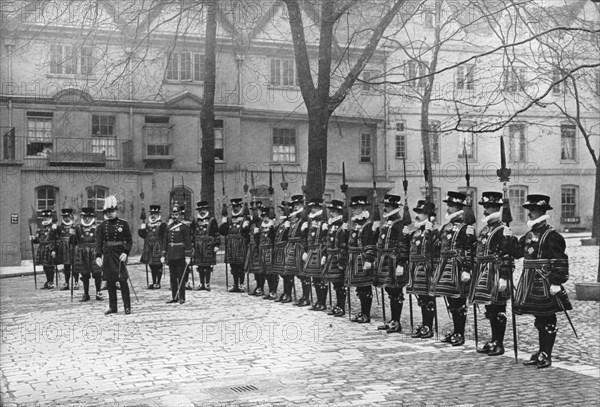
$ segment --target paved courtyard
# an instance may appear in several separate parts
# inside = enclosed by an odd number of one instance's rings
[[[319,406],[373,405],[440,406],[469,405],[515,406],[528,405],[598,405],[600,401],[598,321],[598,303],[575,302],[572,314],[580,339],[576,340],[564,317],[559,317],[560,328],[554,366],[545,370],[523,366],[520,362],[536,349],[531,318],[519,318],[520,347],[519,364],[515,363],[512,347],[512,331],[507,329],[507,353],[499,358],[476,354],[472,339],[464,347],[452,348],[431,340],[416,340],[401,334],[387,334],[376,330],[381,312],[374,300],[375,320],[370,324],[360,325],[288,304],[279,304],[242,294],[225,293],[223,265],[217,267],[213,292],[188,292],[188,301],[182,305],[164,304],[170,298],[167,281],[159,291],[145,290],[144,267],[138,264],[130,267],[139,302],[133,297],[132,315],[125,315],[120,304],[119,314],[103,316],[108,301],[77,302],[81,289],[72,304],[69,291],[33,290],[33,276],[2,279],[0,284],[2,341],[0,350],[2,406],[279,406],[296,405]],[[486,340],[490,328],[481,311],[479,321],[480,341]],[[408,313],[405,309],[401,323],[409,331]],[[440,315],[441,328],[447,324],[447,316]],[[415,322],[419,321],[415,305]]]

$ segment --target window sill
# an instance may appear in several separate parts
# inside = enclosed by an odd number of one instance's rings
[[[299,167],[301,163],[297,162],[284,162],[276,161],[272,161],[268,164],[271,166],[281,167],[283,164],[284,168],[286,166],[290,166]]]
[[[75,79],[84,80],[93,79],[97,79],[99,75],[95,74],[91,74],[87,75],[83,74],[58,74],[48,73],[50,74],[46,74],[46,78],[51,79],[71,79],[69,80]]]
[[[300,91],[300,87],[297,85],[276,85],[268,84],[267,87],[268,89],[281,90],[291,90]]]
[[[578,161],[575,159],[561,159],[560,162],[560,164],[578,164]]]
[[[177,80],[165,79],[161,82],[164,84],[186,84],[203,85],[204,83],[204,81],[187,80]]]

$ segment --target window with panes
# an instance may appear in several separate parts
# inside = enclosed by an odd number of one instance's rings
[[[297,162],[296,145],[296,128],[272,128],[272,161],[279,162]]]

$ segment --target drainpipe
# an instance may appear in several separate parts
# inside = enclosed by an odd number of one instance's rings
[[[384,176],[385,181],[388,181],[388,148],[389,150],[388,142],[389,144],[388,135],[388,126],[389,114],[388,109],[387,86],[387,58],[388,56],[386,52],[384,52],[383,68],[384,76],[383,78],[384,82],[383,97],[384,119]]]

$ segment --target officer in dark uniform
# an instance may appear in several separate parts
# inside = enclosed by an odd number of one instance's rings
[[[160,289],[163,270],[163,265],[160,260],[163,250],[163,242],[166,232],[167,224],[162,221],[160,212],[161,210],[161,205],[150,205],[150,214],[148,224],[142,223],[138,231],[138,235],[144,239],[144,245],[142,255],[140,259],[141,263],[146,264],[150,267],[152,278],[152,283],[146,288],[151,289]]]
[[[259,255],[259,247],[260,231],[259,227],[262,221],[261,217],[259,214],[263,206],[261,201],[250,202],[250,215],[244,220],[244,227],[247,227],[249,232],[249,238],[247,241],[247,253],[245,265],[245,270],[249,279],[250,274],[253,274],[256,282],[256,286],[254,290],[249,293],[249,295],[258,296],[262,296],[264,293],[264,286],[265,280],[264,275],[261,271],[261,267]]]
[[[328,226],[323,217],[323,200],[320,198],[312,198],[307,205],[310,210],[308,223],[307,240],[307,251],[303,256],[304,266],[300,274],[303,278],[312,279],[315,288],[317,300],[310,309],[317,311],[323,311],[327,310],[326,302],[327,298],[327,285],[323,280],[323,265],[320,263],[324,253]]]
[[[72,244],[75,233],[75,226],[73,216],[73,209],[69,208],[65,208],[61,210],[62,216],[61,222],[58,226],[57,252],[58,264],[63,264],[63,270],[65,281],[60,290],[68,290],[73,261],[73,248]],[[74,289],[79,289],[79,277],[78,273],[74,273],[73,277],[74,283]]]
[[[370,219],[370,215],[366,208],[370,205],[366,196],[352,196],[350,205],[352,213],[350,234],[348,240],[348,256],[346,273],[347,285],[350,287],[356,287],[356,292],[361,304],[361,312],[352,316],[351,321],[359,323],[370,323],[370,318],[372,301],[373,265],[376,259],[377,253],[376,243],[377,239],[376,232],[373,227],[373,223]]]
[[[247,248],[246,242],[249,238],[249,224],[244,224],[245,218],[242,208],[242,198],[234,198],[230,200],[232,209],[230,217],[223,217],[221,225],[219,227],[219,234],[226,236],[225,263],[229,263],[232,276],[234,281],[232,287],[228,292],[243,292],[242,288],[244,284],[244,267],[246,258]]]
[[[478,235],[474,269],[469,298],[469,303],[485,305],[486,311],[485,316],[490,322],[492,338],[481,348],[477,349],[477,353],[485,353],[492,356],[505,354],[503,343],[507,321],[506,312],[506,303],[509,297],[508,284],[514,263],[506,254],[504,242],[504,226],[501,221],[500,210],[503,203],[503,194],[499,192],[483,192],[480,204],[484,209],[483,228]],[[466,233],[471,233],[469,228]]]
[[[125,314],[131,314],[131,305],[129,288],[128,283],[128,272],[126,266],[127,260],[133,244],[131,231],[128,222],[118,217],[117,206],[117,201],[115,197],[111,195],[105,199],[104,208],[104,212],[107,219],[98,225],[96,237],[96,263],[102,270],[102,278],[107,284],[107,288],[109,295],[109,308],[104,314],[117,313],[117,307],[116,284],[119,283]]]
[[[191,225],[192,240],[193,248],[192,264],[196,265],[200,280],[200,284],[196,290],[202,290],[211,291],[210,281],[213,267],[217,262],[216,254],[219,250],[220,243],[218,223],[214,217],[210,216],[208,202],[206,201],[198,201],[196,207],[197,215]]]
[[[276,229],[274,241],[272,271],[275,276],[277,283],[281,275],[283,279],[283,294],[273,301],[280,302],[286,303],[292,301],[291,292],[292,294],[293,276],[289,277],[284,275],[285,257],[285,251],[287,244],[290,222],[289,223],[290,203],[283,200],[282,202],[278,207],[281,213]]]
[[[412,231],[408,225],[403,228],[404,243],[400,261],[406,264],[405,268],[408,272],[407,293],[417,295],[418,304],[421,310],[422,322],[416,329],[411,337],[425,339],[433,337],[433,325],[435,314],[435,298],[431,293],[431,282],[439,257],[440,246],[439,231],[434,227],[433,218],[430,218],[431,213],[435,213],[435,205],[431,203],[427,204],[425,200],[419,200],[416,206],[413,210],[416,214],[414,225],[416,230]]]
[[[336,317],[345,316],[346,288],[344,285],[344,272],[346,268],[347,258],[348,224],[343,221],[343,212],[344,202],[337,200],[332,200],[327,207],[329,214],[327,233],[323,255],[321,262],[323,266],[323,281],[326,283],[332,283],[336,296],[336,305],[327,313]]]
[[[273,220],[269,218],[270,212],[270,207],[262,207],[260,210],[262,221],[258,229],[258,242],[260,266],[260,271],[254,275],[258,278],[257,282],[257,286],[261,281],[263,285],[265,281],[268,283],[268,292],[264,291],[263,299],[271,300],[275,300],[277,291],[278,275],[272,272],[273,258],[273,251],[275,235],[275,228]]]
[[[466,203],[466,194],[459,192],[449,191],[447,197],[444,201],[447,205],[446,223],[442,228],[440,234],[441,245],[439,262],[432,283],[433,294],[446,296],[454,327],[452,332],[447,334],[441,342],[448,343],[454,346],[462,346],[465,341],[464,334],[466,322],[467,310],[466,303],[468,295],[469,283],[471,276],[471,253],[475,250],[476,240],[473,233],[467,236],[467,228],[473,226],[468,226],[464,221],[464,216],[463,208]]]
[[[304,207],[304,196],[298,194],[291,197],[293,208],[293,212],[290,214],[288,224],[289,228],[288,235],[288,239],[285,250],[284,281],[289,281],[287,282],[290,291],[294,285],[294,277],[297,276],[300,280],[302,284],[302,295],[294,305],[299,306],[311,306],[310,295],[311,288],[310,279],[304,277],[300,277],[300,272],[303,267],[303,262],[302,258],[307,248],[307,235],[308,225],[305,220]]]
[[[89,290],[90,277],[94,278],[96,293],[96,300],[103,301],[101,290],[102,270],[95,262],[96,234],[97,236],[96,212],[94,208],[88,207],[81,208],[81,221],[75,228],[75,257],[73,267],[73,271],[79,273],[83,284],[84,292],[80,302],[90,301]]]
[[[54,280],[56,265],[56,243],[58,235],[57,230],[57,225],[52,221],[53,215],[53,211],[49,209],[41,211],[42,222],[40,227],[37,231],[37,236],[30,236],[30,240],[35,244],[39,244],[35,254],[36,258],[36,263],[43,266],[43,269],[46,276],[46,282],[41,289],[54,289]]]
[[[505,228],[505,233],[511,253],[515,258],[523,258],[523,270],[516,290],[515,301],[515,312],[519,314],[532,314],[535,318],[535,326],[538,331],[539,349],[523,364],[546,368],[552,365],[552,352],[558,330],[556,312],[572,310],[572,306],[563,285],[569,279],[568,257],[565,252],[566,246],[565,239],[547,223],[549,216],[546,212],[552,209],[549,196],[540,194],[532,194],[527,196],[527,200],[522,206],[528,210],[528,220],[527,224],[530,230],[517,242],[509,228]]]
[[[383,325],[378,327],[379,330],[385,330],[389,333],[399,333],[403,330],[400,321],[403,306],[404,296],[403,289],[407,280],[403,265],[399,260],[402,240],[403,219],[400,213],[401,208],[400,204],[401,197],[397,195],[387,194],[382,201],[384,206],[383,221],[379,229],[379,234],[377,240],[377,285],[385,287],[388,296],[391,316],[391,320]]]
[[[192,248],[190,227],[183,221],[183,215],[184,207],[176,204],[172,207],[171,217],[167,226],[167,230],[163,242],[163,253],[161,259],[161,263],[169,265],[170,283],[172,298],[166,303],[174,303],[178,302],[181,304],[185,303],[185,288],[184,284],[187,280],[187,268],[190,264]]]

